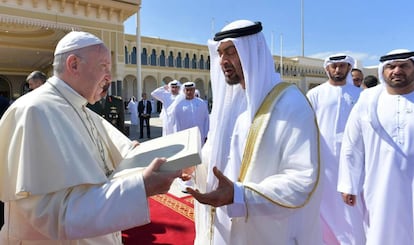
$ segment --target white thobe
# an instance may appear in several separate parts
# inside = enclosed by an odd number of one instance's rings
[[[336,189],[338,177],[338,170],[341,145],[344,130],[346,122],[351,110],[358,99],[361,90],[350,83],[342,86],[333,86],[328,81],[308,91],[307,96],[315,112],[321,136],[320,140],[321,144],[320,148],[321,154],[321,159],[325,168],[325,181],[322,198],[321,207],[321,215],[324,240],[325,244],[333,245],[336,244],[364,244],[365,240],[363,225],[363,209],[360,205],[353,207],[346,205],[343,201],[341,195]]]
[[[389,244],[414,244],[414,103],[414,92],[404,95],[391,95],[386,92],[384,84],[362,91],[360,99],[351,113],[345,130],[342,148],[338,185],[338,190],[345,193],[354,194],[363,191],[366,206],[369,217],[366,245]],[[357,199],[357,203],[362,201]]]
[[[260,140],[257,157],[251,164],[243,183],[237,182],[246,141],[246,136],[249,130],[248,116],[246,112],[238,117],[232,137],[231,146],[228,161],[224,168],[220,170],[235,183],[235,195],[233,204],[217,208],[215,213],[211,211],[211,206],[195,203],[196,225],[197,234],[195,244],[200,245],[216,244],[214,245],[235,244],[239,245],[268,244],[279,245],[294,244],[321,245],[321,235],[319,221],[319,206],[321,198],[320,186],[318,182],[319,171],[321,167],[318,162],[318,150],[317,129],[313,112],[308,103],[298,89],[289,88],[273,108],[268,125]],[[202,191],[213,188],[209,182],[205,187],[205,167],[213,153],[209,147],[212,143],[208,142],[203,149],[203,164],[198,167],[195,178],[197,186]]]
[[[87,101],[61,80],[53,76],[49,81],[39,88],[18,99],[10,108],[0,121],[0,134],[2,138],[0,142],[0,198],[5,204],[5,223],[0,232],[0,244],[42,244],[74,244],[83,245],[122,244],[120,231],[150,222],[148,206],[142,174],[109,180],[105,175],[105,169],[100,152],[104,153],[108,169],[114,169],[128,152],[132,146],[131,141],[105,120],[85,107]],[[90,135],[92,128],[101,135],[101,142],[105,150],[101,152]],[[87,114],[92,121],[88,121]]]
[[[169,116],[167,112],[168,107],[172,104],[177,96],[172,94],[163,87],[160,87],[151,92],[151,96],[158,100],[162,102],[162,110],[160,114],[160,118],[162,119],[163,124],[163,128],[162,135],[164,136],[173,133],[174,131],[173,127],[174,123]]]
[[[131,125],[138,125],[138,108],[137,110],[138,103],[132,100],[128,103],[128,105],[127,107],[130,114]]]
[[[200,134],[202,142],[200,143],[204,144],[204,142],[207,137],[208,132],[209,128],[209,114],[208,109],[204,101],[198,98],[195,98],[190,100],[186,99],[179,102],[176,106],[174,113],[176,131],[180,131],[186,129],[194,127],[198,127],[200,131]]]

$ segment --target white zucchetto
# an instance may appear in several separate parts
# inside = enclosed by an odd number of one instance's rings
[[[94,35],[90,33],[78,31],[72,31],[67,34],[59,41],[56,47],[54,54],[56,57],[56,55],[79,49],[94,45],[103,44],[103,41]]]

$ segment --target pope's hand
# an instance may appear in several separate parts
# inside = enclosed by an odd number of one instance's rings
[[[141,143],[136,140],[132,140],[134,141],[131,141],[131,149],[133,149],[139,145]]]
[[[148,167],[145,168],[143,172],[143,176],[145,188],[146,193],[147,197],[168,192],[172,183],[174,179],[178,177],[184,180],[188,180],[192,177],[182,172],[181,170],[175,171],[161,171],[163,172],[158,171],[161,165],[166,162],[166,158],[155,158]]]
[[[207,193],[201,193],[197,190],[188,187],[187,189],[188,193],[192,195],[198,202],[216,207],[227,205],[233,203],[234,189],[234,183],[229,179],[225,176],[214,166],[213,171],[214,175],[216,176],[219,182],[217,189],[211,192]]]

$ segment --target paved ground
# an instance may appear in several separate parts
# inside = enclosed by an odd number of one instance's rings
[[[131,125],[130,122],[130,114],[126,112],[125,117],[125,125],[130,127],[130,134],[129,138],[132,140],[136,140],[140,142],[144,142],[151,139],[146,138],[146,129],[144,126],[144,138],[140,139],[139,138],[139,125]],[[152,114],[152,116],[150,120],[150,129],[151,137],[154,138],[161,137],[162,135],[162,121],[159,117],[158,113],[154,114]],[[169,193],[179,197],[187,196],[188,194],[183,193],[182,190],[184,189],[181,184],[180,181],[176,180],[178,181],[174,181],[170,189]]]
[[[159,113],[154,113],[150,119],[150,130],[151,136],[152,138],[156,138],[162,136],[162,121],[159,117]],[[139,125],[131,125],[130,122],[130,114],[126,112],[125,117],[125,125],[130,127],[130,134],[129,138],[132,140],[137,140],[141,142],[147,141],[149,139],[145,137],[146,135],[146,129],[144,126],[144,138],[140,139],[139,138]]]

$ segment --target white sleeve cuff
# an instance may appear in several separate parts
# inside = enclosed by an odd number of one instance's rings
[[[227,206],[227,212],[230,218],[231,217],[245,217],[247,214],[246,207],[244,199],[244,186],[239,182],[235,182],[234,185],[234,192],[233,203],[228,205]]]

